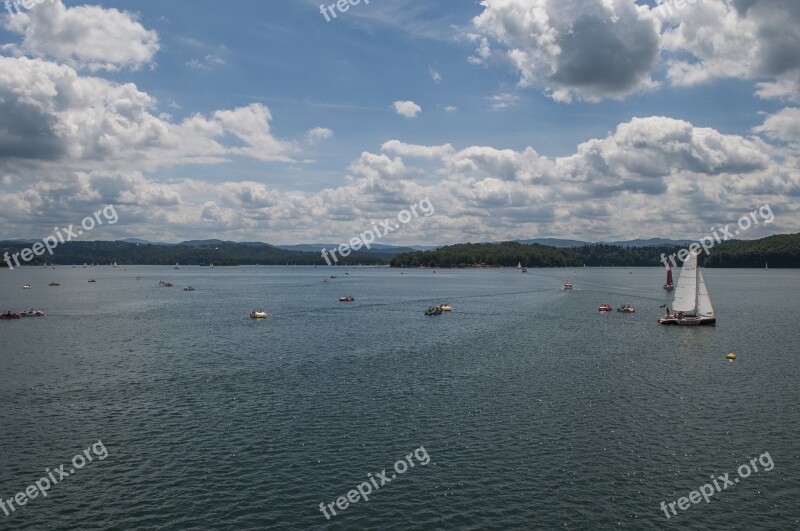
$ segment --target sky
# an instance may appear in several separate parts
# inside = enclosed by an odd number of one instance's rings
[[[279,244],[345,241],[427,199],[435,213],[413,219],[379,242],[392,245],[426,245],[550,237],[594,241],[657,237],[694,240],[767,204],[776,217],[739,235],[745,239],[800,231],[800,8],[798,0],[483,0],[355,0],[321,6],[319,0],[154,1],[82,3],[58,0],[30,0],[30,9],[11,0],[0,15],[0,239],[42,238],[113,204],[120,219],[83,235],[82,240],[135,238],[170,242],[211,238]]]

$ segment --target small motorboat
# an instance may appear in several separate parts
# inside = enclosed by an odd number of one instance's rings
[[[601,312],[608,312],[612,311],[612,306],[609,304],[601,304],[598,309]]]
[[[340,303],[341,302],[352,302],[354,301],[354,297],[350,295],[342,297],[339,298]]]
[[[188,286],[182,289],[185,291],[192,292],[197,290],[195,288],[191,286]]]
[[[60,283],[55,282],[52,282],[50,283],[49,284],[50,287],[55,287],[60,286]]]
[[[32,285],[27,284],[22,286],[22,289],[32,289]]]
[[[259,311],[253,310],[250,313],[250,318],[255,319],[265,319],[269,317],[269,314],[263,311]]]
[[[439,306],[439,308],[444,312],[452,312],[453,310],[451,306],[449,304],[445,303]]]
[[[635,313],[636,311],[635,307],[626,304],[617,308],[617,312],[624,313]]]
[[[331,279],[335,279],[338,277],[335,275],[331,275],[330,277]]]
[[[430,307],[425,311],[425,315],[427,316],[440,315],[444,312],[443,311],[440,307],[436,306],[438,307]]]
[[[173,284],[164,281],[160,281],[159,284],[163,287],[173,287]]]
[[[563,288],[565,290],[574,290],[574,286],[572,282],[568,281],[564,283]]]
[[[20,317],[42,317],[45,315],[43,311],[31,309],[19,313]]]
[[[17,319],[21,318],[21,314],[8,311],[7,312],[0,314],[0,319],[4,320],[8,320]]]
[[[88,280],[88,283],[96,283],[96,280],[92,279]]]

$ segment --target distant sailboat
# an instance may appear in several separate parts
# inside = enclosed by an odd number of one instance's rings
[[[210,268],[214,268],[214,264],[212,262],[210,265]]]
[[[692,253],[684,262],[676,290],[672,307],[673,313],[662,317],[658,322],[664,325],[716,325],[716,318],[702,272],[697,263],[697,253]]]
[[[521,262],[519,262],[517,268],[519,270],[523,269],[522,268],[522,266]]]
[[[672,269],[671,264],[668,264],[666,279],[666,283],[662,288],[668,291],[672,291],[674,288]]]
[[[765,262],[765,271],[768,271],[768,264],[769,263]]]
[[[177,270],[181,269],[178,262],[176,262],[176,264],[173,269]]]

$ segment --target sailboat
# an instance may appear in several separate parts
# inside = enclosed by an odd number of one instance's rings
[[[519,262],[517,268],[517,270],[521,270],[522,269],[522,265],[521,262]]]
[[[673,313],[665,315],[657,322],[664,325],[716,325],[716,318],[704,278],[701,270],[697,264],[698,253],[691,253],[684,263],[675,293],[672,309]]]
[[[177,261],[176,264],[173,269],[178,270],[180,269],[179,263]]]
[[[765,262],[765,271],[768,271],[768,262]]]
[[[672,291],[674,288],[673,277],[672,272],[672,268],[671,264],[668,264],[667,270],[666,281],[665,285],[662,288],[668,291]]]

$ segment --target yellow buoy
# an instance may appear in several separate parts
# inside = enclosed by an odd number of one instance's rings
[[[736,359],[736,355],[734,353],[730,353],[725,357],[729,360],[734,360]]]

